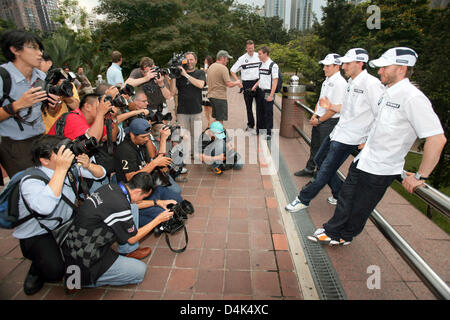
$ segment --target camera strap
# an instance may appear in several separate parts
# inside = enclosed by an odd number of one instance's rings
[[[187,247],[188,243],[188,235],[187,230],[185,225],[183,226],[185,237],[185,245],[183,248],[179,249],[173,249],[170,243],[170,241],[168,233],[165,233],[165,239],[168,246],[171,251],[175,253],[179,253],[184,252]]]

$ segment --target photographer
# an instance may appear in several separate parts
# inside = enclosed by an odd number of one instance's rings
[[[78,180],[76,186],[72,187],[67,174],[69,170],[73,173],[78,172],[73,176],[96,179],[102,178],[105,174],[104,168],[89,162],[89,158],[84,153],[75,157],[80,166],[73,167],[72,164],[75,156],[72,150],[65,148],[64,138],[56,136],[45,135],[36,142],[32,150],[34,164],[42,171],[42,176],[46,176],[49,180],[48,184],[40,180],[23,178],[20,187],[20,198],[18,206],[21,219],[31,214],[27,207],[39,214],[53,219],[59,217],[65,222],[72,216],[72,207],[61,198],[63,193],[73,204],[77,198]],[[59,225],[57,221],[44,218],[42,219],[31,219],[19,225],[12,235],[20,241],[20,247],[24,256],[32,261],[30,269],[24,283],[24,290],[27,295],[31,295],[39,291],[45,282],[60,281],[64,274],[64,265],[60,251],[54,237],[45,230],[41,224],[52,230]]]
[[[238,170],[242,169],[243,165],[242,158],[232,147],[230,138],[220,122],[214,121],[202,134],[199,141],[200,149],[200,160],[210,165],[212,170],[218,175],[222,174],[224,170],[234,169]]]
[[[80,209],[78,214],[63,246],[63,251],[66,261],[66,266],[75,265],[79,266],[81,270],[81,286],[86,287],[96,287],[106,285],[112,285],[116,286],[139,283],[143,281],[146,271],[146,264],[136,259],[120,255],[110,247],[115,242],[122,244],[135,244],[161,223],[170,219],[173,213],[165,209],[150,223],[138,229],[135,218],[132,213],[131,205],[144,199],[154,188],[152,177],[147,173],[138,173],[127,183],[112,184],[104,186],[97,190],[95,197],[88,198]]]
[[[61,72],[61,69],[51,69],[47,74],[46,80],[47,84],[47,91],[51,87],[57,87],[61,88],[64,84],[66,93],[61,92],[59,99],[55,105],[51,105],[48,103],[43,102],[43,104],[41,108],[43,121],[47,134],[57,119],[63,114],[69,111],[76,110],[79,106],[80,98],[77,90],[74,83],[73,83],[68,74]]]
[[[42,59],[43,45],[35,35],[24,31],[11,30],[4,33],[1,40],[2,53],[9,62],[0,66],[3,70],[0,79],[0,128],[0,135],[2,139],[0,146],[0,163],[10,177],[20,171],[33,165],[31,147],[45,131],[41,113],[41,102],[48,99],[53,106],[60,97],[51,94],[48,98],[45,91],[37,83],[45,79],[45,74],[39,70]]]
[[[154,110],[158,108],[158,106],[165,104],[167,99],[168,100],[172,98],[171,93],[167,85],[168,81],[167,75],[163,75],[155,71],[155,65],[153,60],[148,57],[143,57],[140,61],[139,67],[131,71],[129,78],[125,82],[125,84],[129,84],[135,87],[141,88],[147,96],[149,107]]]
[[[105,115],[111,110],[111,103],[108,101],[105,102],[105,96],[102,97],[100,101],[97,95],[89,94],[84,96],[80,104],[80,107],[67,115],[64,125],[64,136],[72,140],[73,140],[82,135],[87,133],[90,137],[94,137],[99,141],[101,141],[103,137],[106,137],[106,129],[104,126],[104,121]],[[56,134],[55,128],[58,122],[55,122],[49,132],[50,136]]]
[[[170,158],[160,154],[152,160],[149,155],[148,149],[148,145],[153,145],[152,141],[149,139],[151,128],[150,124],[144,119],[139,118],[132,121],[126,129],[128,133],[124,141],[118,147],[114,155],[115,170],[117,175],[117,181],[127,182],[135,175],[141,172],[145,172],[150,173],[158,186],[153,194],[148,198],[151,200],[174,200],[178,202],[182,202],[181,193],[181,189],[171,176],[170,174],[166,173],[168,167],[173,162]],[[155,208],[147,208],[139,211],[141,225],[150,221],[154,218]],[[163,135],[161,144],[165,145],[167,137]],[[163,145],[160,149],[165,147]]]
[[[192,159],[194,155],[194,141],[198,140],[198,136],[194,136],[195,129],[194,131],[195,122],[201,129],[202,125],[202,118],[201,114],[202,110],[202,90],[206,81],[205,71],[196,69],[197,61],[197,57],[194,52],[187,52],[184,56],[187,63],[177,68],[181,71],[180,77],[172,79],[171,78],[170,87],[171,94],[174,95],[177,88],[178,90],[178,96],[177,119],[182,128],[186,129],[190,134],[187,139],[184,139],[185,149],[190,153]]]

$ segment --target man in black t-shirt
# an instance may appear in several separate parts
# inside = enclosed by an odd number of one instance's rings
[[[117,148],[114,154],[115,168],[118,181],[129,181],[132,177],[140,172],[146,172],[161,177],[161,173],[156,172],[156,167],[166,167],[172,162],[171,158],[166,157],[161,154],[152,160],[149,155],[146,145],[153,143],[149,138],[151,128],[149,122],[141,118],[137,118],[132,121],[129,126],[125,129],[128,133],[125,139]],[[168,172],[162,177],[169,181],[171,185],[167,186],[159,185],[146,200],[150,200],[154,201],[161,200],[180,202],[182,201],[181,194],[181,188],[175,181]],[[164,206],[155,205],[153,206],[139,209],[139,225],[142,226],[153,220],[164,208]]]
[[[146,271],[146,264],[136,259],[120,255],[110,247],[114,242],[134,244],[145,236],[159,224],[170,219],[173,214],[167,210],[158,215],[152,222],[138,229],[130,207],[132,203],[141,202],[151,191],[153,187],[153,181],[149,173],[138,173],[127,183],[111,184],[102,186],[89,196],[80,208],[68,233],[67,238],[62,247],[66,265],[66,285],[70,288],[72,284],[73,266],[79,267],[81,276],[80,283],[82,287],[94,287],[106,285],[122,285],[139,283],[143,281]]]
[[[185,68],[180,66],[181,73],[181,77],[175,79],[171,79],[170,86],[171,95],[175,95],[175,90],[178,89],[178,96],[177,119],[182,128],[189,131],[190,135],[190,143],[184,141],[186,153],[189,153],[189,146],[191,157],[194,153],[194,141],[197,140],[202,128],[202,90],[206,81],[205,71],[196,69],[197,61],[197,55],[193,52],[186,52],[185,56],[187,63]],[[194,128],[196,122],[199,127],[197,136],[194,135]]]

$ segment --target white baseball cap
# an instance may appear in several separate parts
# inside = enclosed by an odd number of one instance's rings
[[[409,48],[405,47],[397,47],[387,50],[380,58],[370,61],[369,64],[372,68],[378,67],[382,67],[394,65],[414,66],[416,62],[418,57],[417,53],[413,50]]]
[[[368,62],[369,58],[368,51],[362,48],[354,48],[347,51],[347,52],[344,57],[339,58],[339,60],[343,63],[348,63],[353,61],[364,62]]]
[[[339,54],[333,53],[331,53],[327,55],[323,60],[319,61],[319,64],[328,65],[334,64],[339,65],[343,64],[342,63],[339,59],[341,57]]]

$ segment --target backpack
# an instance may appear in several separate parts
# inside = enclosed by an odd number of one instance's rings
[[[278,69],[278,79],[277,86],[275,92],[275,93],[279,93],[281,90],[283,82],[283,78],[282,73],[279,67]],[[275,63],[275,62],[272,61],[269,67],[270,71],[271,75],[272,73],[272,68]]]
[[[30,179],[37,179],[48,183],[49,180],[45,173],[39,169],[35,168],[30,168],[17,173],[13,176],[10,181],[0,194],[0,228],[12,229],[25,222],[40,215],[34,212],[33,213],[21,219],[19,219],[19,211],[18,206],[20,195],[20,184],[23,177],[29,175],[24,181]]]

